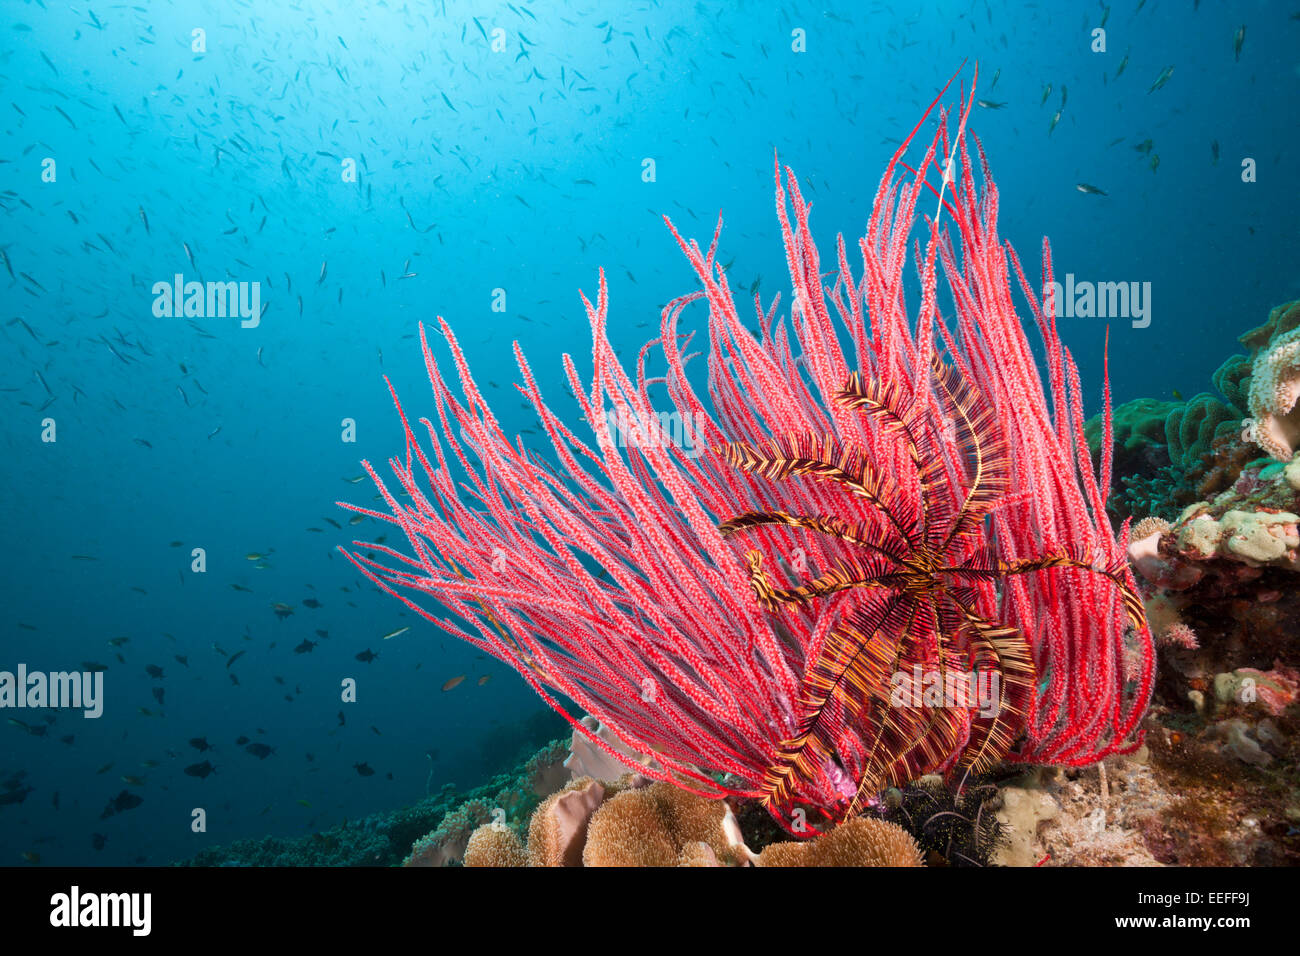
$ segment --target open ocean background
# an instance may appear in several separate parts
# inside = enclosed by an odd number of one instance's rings
[[[511,670],[445,637],[364,581],[334,549],[387,531],[368,521],[352,528],[336,500],[373,504],[358,461],[382,464],[404,446],[383,376],[389,376],[413,418],[433,411],[417,339],[417,323],[447,317],[508,432],[539,440],[517,395],[511,341],[521,343],[553,407],[577,418],[562,379],[561,352],[589,367],[590,336],[577,290],[594,296],[600,266],[609,274],[612,334],[630,363],[669,299],[696,287],[661,215],[706,244],[722,211],[721,255],[736,286],[789,300],[772,184],[774,151],[800,175],[827,270],[838,231],[854,252],[887,158],[961,60],[979,61],[979,98],[1006,105],[973,114],[1001,192],[1001,226],[1036,281],[1041,237],[1050,235],[1058,277],[1152,283],[1151,326],[1110,322],[1114,401],[1210,390],[1210,374],[1274,305],[1299,296],[1300,20],[1285,2],[926,3],[216,2],[61,3],[7,1],[0,9],[0,287],[0,441],[4,558],[0,668],[56,671],[105,664],[105,713],[9,711],[0,738],[0,865],[162,863],[241,837],[295,836],[416,800],[448,782],[471,788],[565,730]],[[265,314],[256,329],[231,318],[155,318],[151,286],[174,277],[260,282]],[[1099,410],[1104,320],[1061,319],[1062,335]],[[124,789],[142,800],[136,808],[101,816]],[[358,702],[339,704],[342,678],[358,679]],[[274,749],[262,759],[234,743],[241,735]],[[207,833],[190,832],[190,811],[207,809]],[[1106,53],[1089,50],[1106,9]],[[206,758],[217,770],[204,780],[183,771]],[[191,548],[206,549],[206,573],[191,572]],[[1258,182],[1241,182],[1244,157],[1256,160]],[[342,182],[340,160],[356,160],[357,182]],[[793,29],[806,31],[807,53],[790,52]],[[191,52],[193,29],[206,31],[206,53]],[[43,419],[56,421],[57,442],[42,442]],[[493,312],[493,289],[506,289],[507,311]],[[356,442],[341,441],[344,419],[356,421]],[[656,181],[642,181],[643,159],[655,160]]]

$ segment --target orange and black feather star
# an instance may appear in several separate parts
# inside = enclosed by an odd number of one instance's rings
[[[795,515],[783,511],[745,512],[719,525],[726,536],[775,524],[820,533],[868,555],[841,557],[814,579],[786,589],[775,585],[766,576],[759,551],[748,553],[751,584],[758,601],[771,613],[788,604],[803,605],[842,591],[859,590],[861,603],[847,612],[806,667],[798,702],[799,722],[796,731],[782,743],[761,787],[766,803],[788,809],[800,784],[834,766],[853,772],[857,790],[839,818],[855,814],[867,797],[889,786],[903,784],[950,761],[966,731],[969,738],[959,768],[984,768],[1007,752],[1033,681],[1033,664],[1019,631],[983,620],[965,604],[954,604],[943,554],[956,540],[980,532],[983,517],[1006,491],[1005,454],[991,411],[956,368],[935,360],[929,381],[934,403],[914,400],[898,383],[882,384],[854,373],[833,399],[841,406],[862,411],[886,433],[901,437],[916,471],[915,492],[875,470],[862,448],[844,447],[834,437],[808,434],[772,439],[756,447],[738,441],[725,447],[726,460],[737,469],[775,481],[804,477],[836,482],[876,510],[871,519],[850,520],[834,515]],[[917,667],[944,671],[967,663],[1004,670],[1011,690],[1003,698],[1013,705],[1009,713],[973,720],[964,710],[931,706],[899,707],[892,698],[893,675]],[[956,449],[955,461],[945,460],[939,452],[941,437]],[[1002,569],[978,564],[975,581]],[[974,589],[961,588],[965,601],[974,601]]]
[[[806,665],[798,697],[796,730],[780,745],[761,785],[764,803],[784,814],[794,808],[801,786],[838,774],[852,776],[857,792],[842,802],[834,822],[855,815],[873,795],[944,767],[957,782],[990,769],[1013,749],[1036,690],[1037,674],[1029,644],[1020,629],[978,613],[979,595],[1009,576],[1059,570],[1084,570],[1106,576],[1120,591],[1123,604],[1136,628],[1145,620],[1141,600],[1128,584],[1122,561],[1109,566],[1084,552],[1062,547],[1035,558],[1006,561],[992,555],[985,516],[1008,500],[1007,450],[994,412],[957,366],[934,357],[925,389],[909,396],[898,382],[882,384],[853,373],[833,400],[867,415],[884,432],[902,440],[917,474],[909,485],[878,472],[861,448],[843,446],[834,437],[808,434],[771,439],[757,447],[731,442],[723,451],[732,467],[776,482],[806,476],[840,485],[875,509],[865,518],[794,514],[783,511],[748,511],[718,525],[724,536],[778,525],[822,534],[848,549],[821,574],[788,588],[768,578],[760,551],[747,552],[752,592],[769,613],[852,590],[857,598]],[[917,669],[936,675],[944,688],[953,670],[998,676],[996,709],[977,709],[968,696],[952,706],[925,701],[901,704],[893,698],[894,676]]]

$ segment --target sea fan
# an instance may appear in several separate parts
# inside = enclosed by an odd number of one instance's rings
[[[548,458],[508,439],[477,386],[449,326],[440,320],[462,386],[455,396],[420,328],[437,418],[421,420],[432,450],[426,454],[404,412],[406,455],[390,461],[406,503],[365,463],[389,510],[349,508],[400,528],[412,551],[359,542],[346,555],[377,584],[439,627],[509,664],[593,745],[654,777],[705,795],[759,798],[787,831],[803,834],[860,810],[876,790],[939,769],[959,783],[999,759],[1081,765],[1135,747],[1153,679],[1151,638],[1098,489],[1110,487],[1109,458],[1096,477],[1083,435],[1082,395],[1077,370],[1057,335],[1052,311],[1025,282],[1018,259],[996,239],[997,193],[977,141],[983,186],[976,191],[965,128],[975,84],[950,133],[947,114],[914,170],[901,161],[924,117],[885,168],[861,248],[863,275],[854,280],[841,238],[835,284],[824,288],[805,203],[792,173],[776,168],[776,195],[793,292],[788,323],[755,298],[756,334],[743,325],[717,252],[721,221],[706,252],[667,223],[704,287],[664,308],[660,337],[642,349],[634,380],[621,367],[607,336],[608,288],[602,271],[595,303],[583,298],[593,333],[592,378],[585,386],[567,354],[564,369],[595,443],[587,444],[549,409],[518,346],[521,391],[536,409],[551,446]],[[896,674],[914,666],[947,672],[996,671],[1005,681],[992,714],[967,705],[906,707],[887,700]],[[708,402],[695,392],[685,372],[690,337],[678,331],[684,309],[707,301]],[[1048,399],[1012,302],[1008,264],[1013,265],[1045,344]],[[915,228],[921,297],[914,317],[903,294],[909,239]],[[665,392],[679,441],[667,441],[652,390]],[[600,719],[617,748],[570,713],[566,700]],[[941,264],[953,302],[952,314],[939,314],[936,275]],[[915,211],[927,189],[940,198],[933,219]],[[946,157],[939,187],[926,181],[938,157]],[[661,352],[664,374],[651,377],[646,366]],[[1050,288],[1052,261],[1044,244],[1044,288]]]

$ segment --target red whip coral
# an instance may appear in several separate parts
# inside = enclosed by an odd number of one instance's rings
[[[864,273],[854,280],[841,238],[834,286],[824,287],[806,205],[791,171],[777,168],[776,198],[793,290],[789,323],[754,299],[758,334],[745,329],[717,254],[721,221],[707,250],[670,229],[704,286],[664,308],[660,337],[642,348],[634,379],[620,366],[607,335],[608,291],[602,271],[595,304],[582,297],[593,332],[592,381],[584,387],[573,359],[563,357],[568,380],[596,440],[588,445],[550,410],[520,349],[515,348],[523,385],[551,443],[551,461],[510,442],[478,389],[450,327],[439,319],[462,387],[455,396],[420,329],[438,420],[421,419],[433,452],[426,454],[399,403],[407,452],[390,462],[407,504],[365,463],[391,513],[344,506],[399,527],[413,552],[360,542],[348,558],[382,588],[439,627],[506,662],[597,747],[619,760],[617,751],[566,710],[563,697],[597,718],[639,760],[638,772],[703,795],[759,798],[791,833],[851,815],[879,788],[939,769],[959,779],[1000,759],[1080,765],[1135,747],[1153,679],[1151,637],[1099,490],[1110,487],[1109,457],[1095,476],[1083,434],[1083,400],[1077,369],[1058,338],[1050,301],[1039,301],[1012,250],[996,238],[998,196],[977,139],[982,186],[977,192],[966,130],[975,84],[954,125],[946,113],[915,170],[902,161],[925,116],[887,165],[860,248]],[[930,702],[912,712],[891,699],[892,675],[915,666],[951,673],[992,669],[1006,679],[996,713]],[[682,314],[699,299],[708,302],[708,402],[687,378]],[[1012,302],[1008,261],[1015,270],[1046,348],[1046,391]],[[921,296],[914,318],[904,299],[908,244],[914,230]],[[683,441],[665,443],[653,393],[665,394]],[[942,315],[936,288],[940,265],[953,303]],[[916,212],[927,190],[939,197],[935,219]],[[1043,288],[1051,288],[1051,254],[1044,242]],[[1111,447],[1108,386],[1105,449]],[[648,371],[662,352],[662,374]]]

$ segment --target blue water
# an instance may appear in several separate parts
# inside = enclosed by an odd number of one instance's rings
[[[1281,2],[1111,4],[1103,54],[1089,49],[1102,4],[864,3],[150,3],[129,5],[8,2],[0,13],[0,203],[5,292],[0,332],[5,578],[0,669],[71,670],[88,661],[106,665],[104,716],[25,710],[0,729],[0,785],[26,797],[0,804],[0,865],[165,862],[235,838],[302,834],[416,800],[446,783],[472,787],[559,728],[511,670],[443,636],[362,580],[334,549],[388,530],[368,521],[354,528],[335,500],[374,504],[358,460],[381,464],[403,447],[383,376],[389,375],[412,415],[431,414],[416,325],[442,314],[453,324],[508,433],[534,425],[515,393],[511,341],[520,341],[555,408],[571,413],[558,358],[569,351],[586,367],[590,344],[578,289],[594,296],[600,266],[609,274],[612,334],[630,362],[668,299],[695,286],[661,216],[706,243],[720,210],[733,283],[789,296],[773,200],[773,151],[800,175],[826,262],[838,231],[855,247],[887,157],[961,61],[979,62],[981,98],[1006,105],[973,115],[1001,190],[1001,227],[1036,280],[1041,235],[1051,236],[1057,271],[1088,280],[1151,282],[1151,325],[1111,322],[1111,371],[1116,400],[1195,393],[1272,305],[1300,296],[1296,251],[1298,22]],[[153,283],[195,279],[261,282],[261,320],[155,317]],[[1098,408],[1104,320],[1066,319],[1060,328]],[[106,803],[126,789],[144,801],[103,819]],[[275,749],[262,760],[234,743],[241,735]],[[340,703],[340,681],[357,679],[358,702]],[[183,771],[206,758],[217,770],[204,780]],[[207,810],[207,832],[190,831],[193,808]],[[807,53],[791,53],[793,29],[806,31]],[[1242,159],[1255,160],[1258,181],[1242,183]],[[206,52],[192,52],[193,29],[205,30]],[[356,161],[356,182],[341,177],[343,158]],[[506,312],[493,311],[494,289],[506,290]],[[1247,25],[1238,62],[1232,36]]]

